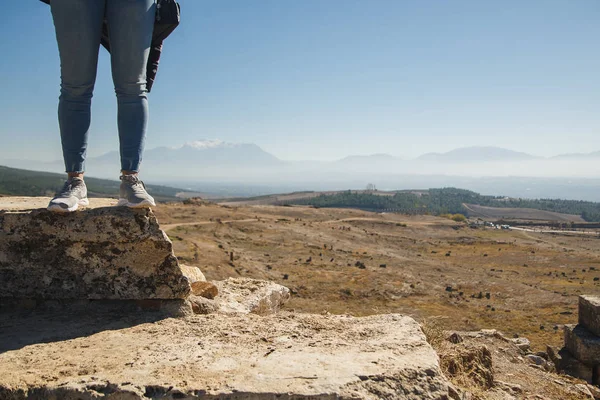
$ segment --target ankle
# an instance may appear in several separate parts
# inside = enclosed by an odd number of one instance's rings
[[[73,178],[78,178],[83,180],[84,178],[84,173],[82,172],[68,172],[68,178],[69,180]]]
[[[123,175],[132,175],[137,176],[138,174],[138,172],[136,171],[132,171],[122,170],[121,173]]]

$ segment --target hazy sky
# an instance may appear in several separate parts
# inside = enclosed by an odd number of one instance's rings
[[[429,151],[445,151],[467,145],[494,145],[539,155],[600,151],[600,4],[597,0],[459,1],[409,0],[211,0],[181,0],[182,24],[166,42],[157,82],[150,96],[151,118],[146,148],[184,143],[205,138],[236,142],[253,142],[282,159],[335,159],[351,154],[385,153],[410,158]],[[56,110],[59,91],[59,59],[49,7],[36,0],[5,1],[0,34],[2,57],[0,64],[0,159],[21,158],[52,160],[61,158]],[[89,156],[117,149],[116,106],[107,54],[102,48],[95,94]]]

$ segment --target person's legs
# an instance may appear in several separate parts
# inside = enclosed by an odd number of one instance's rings
[[[111,61],[113,78],[118,104],[118,128],[119,132],[122,176],[121,181],[119,205],[131,207],[146,207],[155,205],[154,199],[147,192],[143,182],[138,179],[137,175],[142,157],[148,117],[148,107],[146,83],[146,71],[155,18],[156,6],[154,0],[107,0],[107,18],[109,29],[109,37],[111,44]]]
[[[59,99],[58,116],[65,169],[68,175],[68,180],[48,205],[49,210],[59,212],[69,212],[77,210],[79,206],[85,206],[89,204],[87,197],[87,189],[83,179],[88,135],[91,119],[91,100],[96,77],[98,54],[106,0],[52,0],[51,7],[59,51],[61,68],[61,93]]]
[[[66,172],[73,176],[84,172],[87,141],[91,118],[91,102],[96,76],[101,30],[106,0],[51,0],[51,7],[59,50],[61,67],[61,91],[59,102],[58,115],[62,146]]]
[[[121,170],[125,173],[134,173],[138,172],[142,156],[148,117],[148,106],[146,84],[146,70],[155,19],[155,0],[107,0],[106,14],[109,30],[109,37],[111,45],[111,60],[113,79],[118,102],[118,124],[121,159]]]

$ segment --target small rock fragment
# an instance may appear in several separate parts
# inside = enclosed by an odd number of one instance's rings
[[[555,366],[557,370],[561,367],[560,366],[562,359],[561,355],[559,354],[559,350],[552,346],[548,345],[547,345],[546,349],[546,353],[548,357],[548,358]]]
[[[582,384],[576,384],[575,387],[580,393],[583,396],[582,399],[587,399],[594,400],[595,398],[593,394],[591,392],[588,387],[588,385]]]
[[[454,344],[460,343],[463,342],[463,339],[458,333],[454,332],[447,338],[448,341]]]
[[[529,361],[537,365],[541,366],[545,366],[546,362],[542,357],[532,354],[530,354],[525,357],[529,360]]]
[[[188,278],[188,280],[192,283],[200,281],[206,281],[206,279],[204,275],[198,267],[190,266],[182,264],[180,264],[180,267],[184,276]]]
[[[190,295],[188,298],[188,300],[191,304],[193,312],[196,314],[210,314],[215,313],[219,310],[219,306],[212,300],[200,296]]]
[[[516,338],[510,339],[510,341],[514,343],[521,351],[525,352],[529,352],[530,350],[530,342],[527,338],[520,337]]]
[[[192,292],[194,295],[210,299],[214,299],[218,294],[218,288],[213,283],[209,282],[198,281],[191,284]]]

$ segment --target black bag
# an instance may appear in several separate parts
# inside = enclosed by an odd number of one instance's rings
[[[153,35],[153,42],[155,43],[164,41],[180,23],[180,5],[174,0],[157,0],[156,13],[156,17]]]
[[[147,91],[150,92],[156,79],[160,58],[162,51],[162,43],[175,29],[180,24],[180,5],[174,0],[157,0],[156,17],[154,26],[153,35],[147,67]]]

